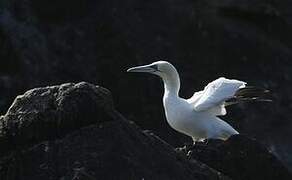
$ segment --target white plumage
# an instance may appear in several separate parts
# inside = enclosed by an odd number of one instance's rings
[[[232,80],[222,77],[213,81],[206,86],[203,91],[197,92],[189,99],[187,100],[189,103],[194,105],[194,109],[197,111],[210,111],[214,113],[216,114],[214,115],[224,115],[226,114],[226,110],[224,104],[225,100],[232,98],[238,89],[243,88],[245,87],[246,83],[242,81],[236,80]]]
[[[233,97],[239,89],[244,88],[246,84],[245,82],[237,80],[232,80],[221,77],[210,83],[202,91],[196,92],[191,98],[187,99],[179,97],[180,81],[179,76],[174,66],[168,62],[164,61],[159,61],[148,65],[134,67],[127,70],[129,72],[146,72],[157,75],[162,78],[164,85],[164,91],[163,102],[166,118],[169,125],[176,130],[193,138],[194,142],[203,140],[207,138],[212,138],[225,140],[234,134],[239,134],[236,130],[227,123],[216,116],[226,114],[225,101]]]

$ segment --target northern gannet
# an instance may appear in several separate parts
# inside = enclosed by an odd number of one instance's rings
[[[263,98],[262,94],[269,92],[267,90],[246,86],[246,82],[233,79],[228,79],[221,77],[211,82],[202,91],[196,92],[191,98],[187,99],[179,97],[180,81],[179,75],[175,67],[170,63],[166,61],[158,61],[151,64],[142,66],[133,67],[128,69],[127,72],[144,72],[157,75],[163,80],[164,86],[164,91],[163,102],[166,118],[168,123],[171,127],[179,132],[189,136],[193,139],[194,143],[197,141],[202,141],[209,138],[226,140],[232,135],[239,134],[232,126],[216,116],[221,116],[226,114],[225,106],[239,102],[253,100],[268,100]]]

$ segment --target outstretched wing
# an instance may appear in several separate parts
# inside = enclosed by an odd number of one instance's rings
[[[227,79],[223,77],[222,77],[213,81],[206,86],[203,91],[198,92],[193,95],[188,101],[189,103],[193,104],[194,108],[194,110],[199,111],[207,111],[215,115],[225,115],[226,113],[224,102],[229,99],[234,97],[235,93],[240,89],[245,87],[246,83],[242,81],[231,79]]]

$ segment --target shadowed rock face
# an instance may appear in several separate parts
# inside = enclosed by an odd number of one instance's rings
[[[152,133],[143,131],[132,122],[128,121],[114,109],[110,92],[104,88],[83,82],[76,84],[70,83],[56,86],[33,89],[17,97],[8,111],[1,119],[0,144],[1,148],[0,161],[0,180],[9,180],[28,179],[32,180],[67,179],[73,180],[116,179],[197,179],[229,179],[219,172],[197,161],[191,162],[184,157],[176,153],[172,147]]]
[[[198,160],[205,163],[209,166],[227,175],[231,178],[240,180],[257,179],[269,179],[267,180],[280,179],[287,180],[292,179],[292,175],[274,155],[270,152],[262,145],[255,140],[246,137],[242,135],[235,135],[230,137],[227,141],[215,140],[211,139],[204,143],[198,143],[194,146],[189,148],[184,148],[178,149],[178,152],[185,153],[191,161],[194,160]]]

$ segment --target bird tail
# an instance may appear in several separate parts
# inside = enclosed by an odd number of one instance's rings
[[[271,93],[269,90],[257,87],[250,86],[246,86],[246,87],[238,89],[235,94],[232,98],[228,99],[225,103],[225,107],[226,106],[239,103],[250,102],[273,102]]]

